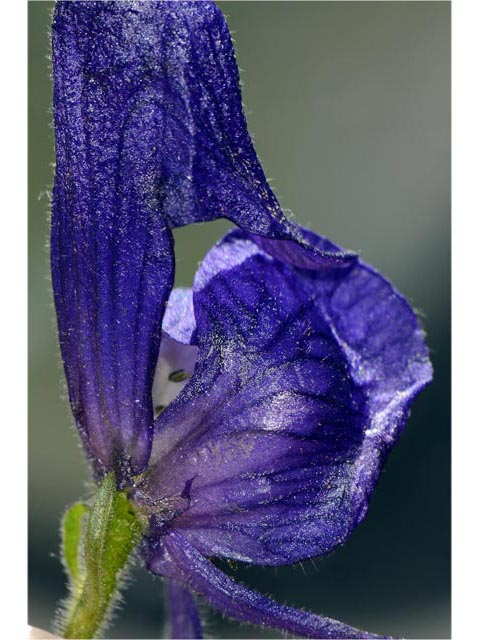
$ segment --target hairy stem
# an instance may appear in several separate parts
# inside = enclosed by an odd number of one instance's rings
[[[119,583],[130,556],[141,536],[141,527],[133,509],[125,494],[116,490],[115,476],[108,473],[100,486],[93,505],[86,511],[84,527],[81,533],[81,542],[77,546],[77,559],[76,570],[72,571],[73,562],[65,557],[65,566],[69,572],[71,597],[68,602],[62,630],[64,638],[86,639],[95,637],[104,628],[118,593]],[[68,546],[68,538],[80,537],[79,531],[69,532],[64,524],[67,538],[64,542],[64,557],[66,548],[71,551],[72,545]],[[74,521],[76,519],[67,515],[64,522]]]

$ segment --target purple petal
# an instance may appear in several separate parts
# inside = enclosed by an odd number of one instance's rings
[[[180,584],[173,580],[166,580],[167,600],[168,622],[168,632],[167,637],[177,639],[196,639],[200,640],[203,636],[201,623],[196,604],[194,598],[189,589],[183,588]]]
[[[148,569],[154,573],[171,578],[184,584],[201,596],[213,607],[217,609],[225,615],[247,623],[279,629],[301,637],[314,638],[377,638],[386,637],[364,632],[338,621],[286,606],[280,604],[236,582],[214,566],[210,561],[205,558],[178,533],[174,532],[166,536],[159,545],[155,540],[150,544],[146,543],[144,548]]]
[[[114,468],[121,481],[145,468],[150,453],[152,424],[151,386],[158,353],[162,316],[173,281],[173,250],[171,234],[158,210],[159,190],[163,174],[154,150],[163,125],[152,117],[152,86],[136,83],[137,77],[115,45],[136,23],[125,22],[115,9],[116,3],[57,3],[53,25],[54,106],[56,137],[56,169],[52,213],[51,252],[52,276],[60,340],[73,412],[88,453],[98,474]]]
[[[134,131],[138,137],[134,158],[139,162],[137,175],[156,185],[148,199],[163,215],[169,228],[226,217],[242,228],[258,235],[263,247],[298,266],[315,268],[350,262],[356,258],[353,253],[340,250],[324,251],[310,245],[299,229],[285,217],[266,179],[252,144],[242,107],[238,70],[227,24],[221,12],[213,2],[148,2],[127,0],[122,2],[60,2],[54,24],[57,41],[61,38],[76,50],[66,60],[57,56],[56,65],[70,81],[57,96],[71,105],[68,118],[70,128],[79,116],[98,124],[85,133],[87,149],[94,152],[91,163],[100,172],[114,168],[114,159],[124,144],[125,133]],[[70,147],[79,143],[76,139],[65,141]],[[77,180],[76,168],[72,167],[72,179]]]
[[[168,498],[177,497],[171,523],[160,517],[162,526],[176,528],[205,555],[224,556],[257,563],[284,564],[328,552],[347,537],[364,516],[384,459],[403,427],[412,399],[431,378],[431,368],[423,335],[411,307],[381,276],[365,265],[322,272],[296,270],[264,253],[241,232],[232,232],[208,254],[197,274],[194,286],[196,333],[200,348],[195,373],[181,394],[158,421],[150,467],[135,496],[140,503],[159,505]]]
[[[195,321],[193,305],[193,294],[191,289],[187,288],[175,288],[171,292],[166,309],[162,325],[163,331],[178,342],[186,344],[194,344],[196,341],[193,335],[195,328]]]
[[[310,246],[299,231],[285,219],[266,182],[249,137],[241,107],[237,70],[227,25],[220,11],[211,2],[125,2],[59,2],[56,7],[53,28],[54,101],[57,157],[52,219],[51,255],[53,284],[61,345],[73,411],[88,453],[98,473],[114,468],[121,479],[145,469],[151,444],[151,385],[159,344],[162,313],[173,280],[172,243],[168,228],[227,215],[239,225],[262,236],[272,252],[301,265],[322,266],[351,260],[346,256]]]

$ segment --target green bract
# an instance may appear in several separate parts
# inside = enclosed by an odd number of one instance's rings
[[[130,556],[140,539],[142,531],[140,523],[124,492],[117,492],[114,473],[106,475],[90,508],[85,503],[75,503],[64,516],[62,529],[63,551],[63,560],[70,582],[71,597],[60,625],[63,638],[93,638],[107,618],[118,595],[119,580]]]

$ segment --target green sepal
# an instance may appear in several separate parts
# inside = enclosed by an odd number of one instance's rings
[[[81,548],[82,533],[85,516],[88,510],[88,506],[82,502],[78,502],[68,509],[62,520],[62,558],[64,566],[70,581],[70,586],[73,593],[77,593],[83,584],[84,576],[84,569],[82,565]]]
[[[140,540],[142,532],[142,528],[135,512],[124,492],[117,491],[114,473],[106,475],[99,488],[92,506],[80,514],[80,508],[70,515],[71,509],[66,516],[66,520],[71,527],[73,533],[68,535],[68,547],[65,547],[65,563],[72,577],[74,587],[65,617],[62,631],[65,638],[92,638],[99,634],[108,620],[108,616],[117,596],[121,577],[130,556]],[[81,541],[74,542],[80,531]],[[81,525],[86,514],[85,523]]]

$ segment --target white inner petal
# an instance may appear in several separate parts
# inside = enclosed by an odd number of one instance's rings
[[[198,347],[181,343],[172,338],[163,332],[159,356],[157,361],[152,390],[152,399],[155,416],[159,415],[164,408],[170,404],[181,391],[187,383],[194,370],[198,352]]]

